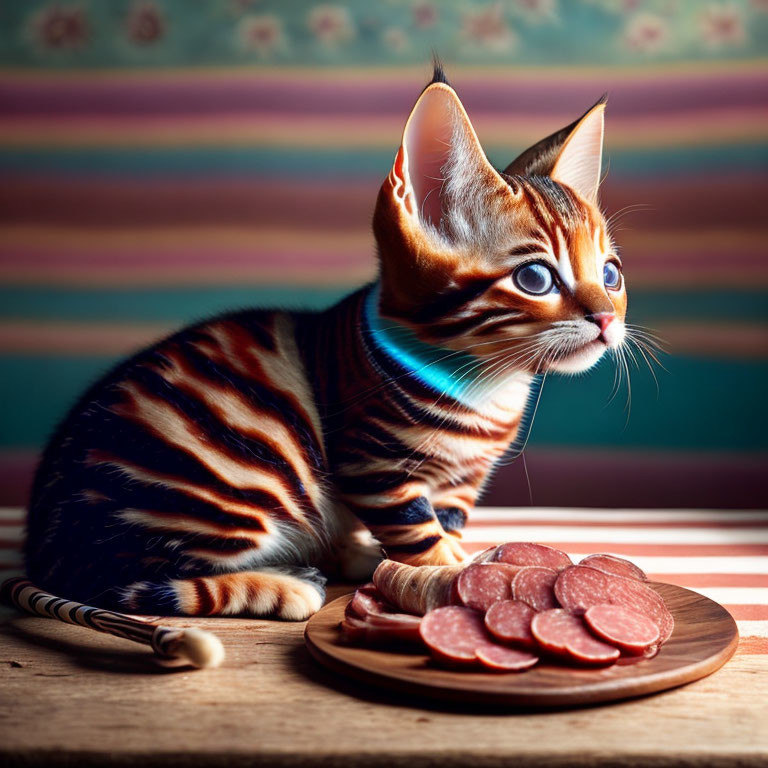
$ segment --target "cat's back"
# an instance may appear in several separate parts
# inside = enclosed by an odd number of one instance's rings
[[[42,585],[60,582],[60,575],[72,576],[74,563],[80,563],[80,582],[87,580],[87,572],[121,571],[118,582],[140,578],[148,563],[159,569],[176,567],[188,543],[196,540],[199,552],[216,549],[216,557],[236,556],[246,539],[260,538],[258,549],[268,559],[271,533],[278,534],[272,514],[305,522],[314,515],[322,522],[323,497],[318,479],[326,469],[319,416],[297,342],[296,315],[278,310],[250,310],[222,315],[184,329],[142,351],[110,371],[81,397],[50,439],[37,472],[30,500],[26,549],[28,573]],[[237,525],[250,533],[227,542],[218,533]],[[170,557],[169,536],[176,553]],[[79,583],[69,587],[80,594]]]

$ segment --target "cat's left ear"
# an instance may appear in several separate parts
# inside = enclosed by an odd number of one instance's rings
[[[604,128],[604,114],[606,99],[605,95],[580,118],[566,127],[535,144],[520,155],[503,171],[508,175],[530,175],[549,176],[556,181],[572,188],[582,197],[592,203],[596,203],[601,171]]]

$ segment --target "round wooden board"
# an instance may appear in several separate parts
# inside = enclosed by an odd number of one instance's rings
[[[675,619],[675,629],[673,635],[654,658],[615,664],[607,668],[589,669],[541,663],[522,673],[502,673],[443,669],[433,663],[427,654],[392,651],[344,644],[341,640],[339,626],[351,595],[342,597],[328,604],[310,619],[305,630],[305,641],[311,654],[320,662],[334,671],[366,683],[379,685],[405,694],[410,693],[439,699],[501,705],[512,708],[566,708],[634,697],[665,690],[700,679],[719,669],[733,654],[738,643],[738,631],[732,616],[719,604],[699,594],[675,585],[652,583],[652,587],[663,596]]]

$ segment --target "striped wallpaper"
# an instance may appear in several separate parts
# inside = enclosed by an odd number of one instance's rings
[[[491,19],[485,28],[447,3],[337,4],[201,3],[195,19],[185,19],[178,2],[3,3],[0,23],[0,504],[21,504],[37,450],[81,388],[120,357],[188,321],[230,308],[251,305],[323,307],[375,275],[375,257],[369,222],[377,190],[391,163],[407,113],[428,75],[429,47],[443,40],[449,72],[492,162],[503,166],[529,143],[562,126],[608,91],[604,209],[617,216],[616,233],[627,271],[630,321],[651,328],[668,343],[662,369],[633,371],[630,409],[626,387],[609,403],[615,373],[607,362],[588,376],[547,380],[526,461],[500,470],[487,500],[496,504],[759,507],[768,504],[768,427],[764,402],[768,378],[768,221],[765,210],[768,157],[768,24],[757,3],[731,3],[742,25],[713,43],[704,3],[679,3],[702,37],[695,46],[654,3],[646,4],[666,24],[667,48],[638,51],[625,38],[642,20],[631,8],[622,15],[601,2],[465,4]],[[282,43],[250,50],[224,45],[222,35],[269,24],[262,17],[277,19]],[[381,33],[400,27],[408,33],[409,47],[399,49],[393,32],[387,50],[362,45],[373,27]],[[309,20],[318,7],[329,9],[333,46]],[[591,32],[564,58],[564,28]],[[200,41],[206,17],[213,43],[194,56],[190,28]],[[539,54],[546,34],[561,47],[548,65]],[[538,22],[517,13],[523,5],[551,9]],[[364,6],[378,8],[376,18],[364,27]],[[137,28],[128,23],[143,7],[149,14]],[[432,26],[418,26],[430,9],[439,16]],[[600,47],[610,37],[611,61]],[[143,43],[130,35],[159,34]]]

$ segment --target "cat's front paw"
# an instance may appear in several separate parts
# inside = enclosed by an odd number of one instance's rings
[[[458,540],[451,536],[445,536],[430,549],[407,561],[411,564],[416,565],[460,565],[470,561],[470,556],[463,548]]]
[[[322,607],[324,600],[324,593],[313,584],[297,579],[292,580],[280,586],[277,609],[274,613],[278,618],[289,621],[300,621],[308,619]]]

